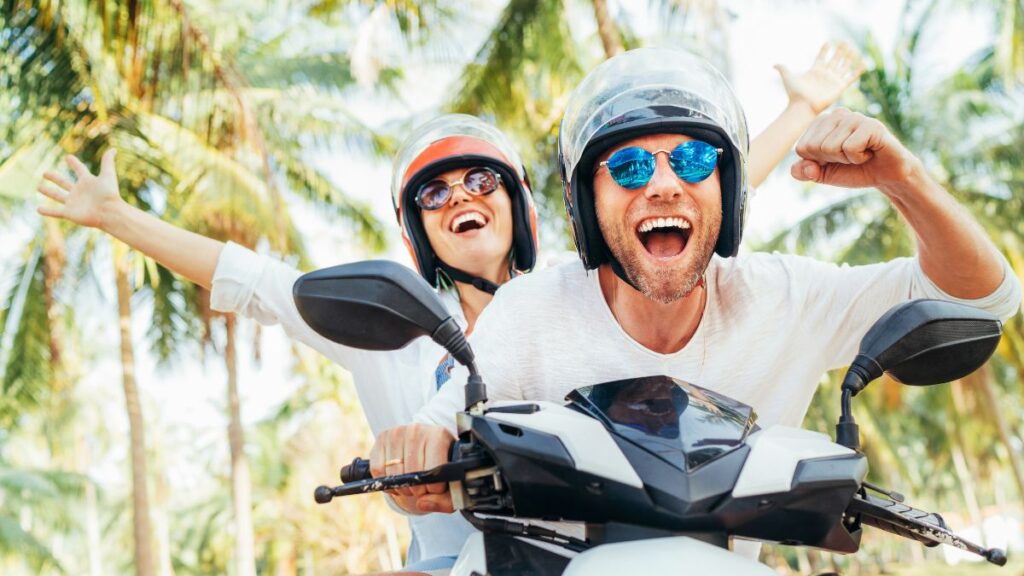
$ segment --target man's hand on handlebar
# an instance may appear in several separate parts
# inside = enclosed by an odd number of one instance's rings
[[[374,478],[427,470],[448,462],[450,448],[454,438],[446,428],[419,424],[412,424],[386,430],[378,436],[370,454],[371,471]],[[387,492],[401,509],[414,514],[421,514],[434,512],[451,513],[453,508],[447,484],[439,483],[423,486],[412,486]]]

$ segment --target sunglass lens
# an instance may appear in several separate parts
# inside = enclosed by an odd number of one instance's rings
[[[440,208],[448,202],[451,190],[448,184],[441,180],[434,180],[425,184],[421,187],[416,200],[421,209],[428,210],[435,210]]]
[[[617,184],[628,189],[636,189],[649,182],[654,173],[655,165],[654,156],[642,148],[636,147],[628,147],[620,150],[611,155],[606,163],[610,174]]]
[[[712,145],[702,141],[692,140],[682,143],[671,152],[669,160],[674,171],[680,179],[690,183],[701,182],[710,176],[716,167],[718,160],[718,150]]]
[[[463,184],[467,191],[475,195],[487,195],[494,191],[498,185],[498,174],[491,170],[484,168],[474,168],[466,173],[463,179]]]

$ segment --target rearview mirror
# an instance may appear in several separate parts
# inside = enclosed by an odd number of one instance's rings
[[[412,270],[391,261],[372,260],[336,266],[308,273],[299,278],[293,286],[293,297],[301,317],[314,331],[334,342],[365,350],[395,350],[405,346],[418,337],[429,336],[448,351],[455,360],[469,369],[465,392],[467,410],[479,410],[486,400],[486,388],[474,362],[474,354],[461,329],[432,288]]]
[[[381,260],[371,260],[336,266],[308,273],[299,278],[293,286],[293,296],[300,315],[313,330],[332,341],[351,347],[368,350],[393,350],[401,348],[420,336],[433,336],[448,322],[461,332],[437,295],[423,279],[408,268],[393,262]]]
[[[858,355],[851,367],[852,372],[856,366],[863,372],[864,381],[860,388],[886,372],[900,383],[915,385],[932,385],[956,380],[973,372],[982,366],[994,352],[1002,334],[1002,326],[999,320],[985,311],[961,304],[935,300],[915,300],[897,306],[881,317],[863,337]]]
[[[1002,326],[999,320],[987,312],[961,304],[935,300],[915,300],[898,305],[879,318],[862,339],[859,352],[849,367],[842,384],[841,415],[836,427],[836,442],[855,450],[860,448],[859,429],[852,414],[851,399],[870,382],[887,373],[899,382],[914,385],[933,385],[961,378],[980,368],[994,352],[1002,333]]]

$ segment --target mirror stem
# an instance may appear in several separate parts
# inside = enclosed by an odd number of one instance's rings
[[[841,409],[841,414],[840,419],[836,426],[836,442],[855,451],[860,451],[860,445],[859,428],[854,419],[852,412],[852,401],[853,391],[844,385],[842,390]]]
[[[470,372],[465,387],[466,412],[477,413],[482,411],[483,405],[487,400],[486,386],[475,364],[474,354],[463,332],[454,319],[450,317],[441,324],[432,335],[433,340],[444,347],[458,363],[466,366]]]
[[[474,414],[482,412],[483,404],[487,401],[486,387],[481,375],[477,371],[475,363],[471,363],[468,367],[470,372],[465,388],[465,393],[466,411]]]

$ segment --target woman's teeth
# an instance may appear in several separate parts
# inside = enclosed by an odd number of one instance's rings
[[[477,229],[485,226],[487,222],[482,214],[475,212],[470,212],[458,216],[453,220],[450,226],[450,231],[457,233],[470,229]]]

